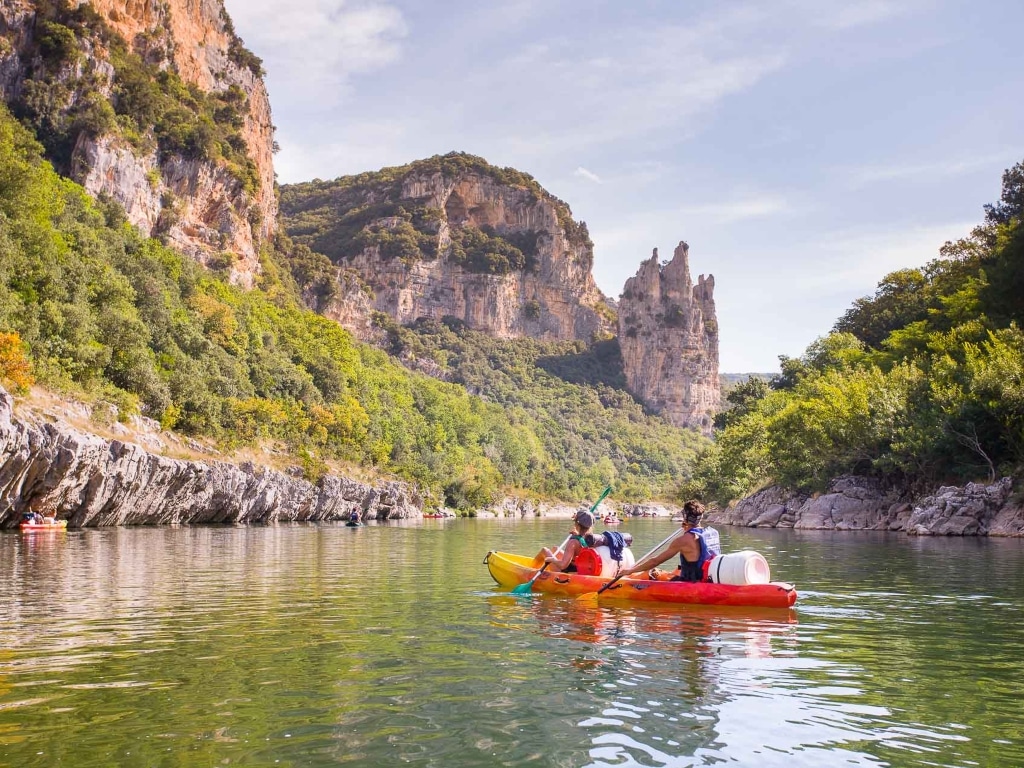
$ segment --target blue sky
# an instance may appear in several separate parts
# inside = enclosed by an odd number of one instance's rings
[[[715,275],[723,372],[774,371],[780,354],[795,356],[828,330],[855,298],[869,294],[888,271],[929,262],[945,240],[963,236],[982,219],[982,206],[999,198],[1001,172],[1024,158],[1024,62],[1018,37],[1024,26],[1024,3],[903,0],[728,2],[553,0],[490,2],[381,0],[225,0],[238,32],[265,64],[280,149],[275,165],[282,183],[358,173],[459,149],[528,172],[587,222],[595,244],[594,278],[605,293],[616,298],[654,246],[667,259],[680,239],[689,242],[692,272]]]

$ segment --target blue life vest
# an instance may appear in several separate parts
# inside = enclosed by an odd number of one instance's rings
[[[700,545],[700,554],[698,560],[692,563],[685,560],[684,556],[680,552],[680,581],[695,582],[700,582],[704,580],[704,564],[717,555],[721,554],[721,548],[719,534],[715,528],[692,528],[687,532],[695,535]]]
[[[713,555],[718,555],[722,554],[719,532],[715,529],[711,527],[706,527],[701,529],[700,535],[708,550]]]

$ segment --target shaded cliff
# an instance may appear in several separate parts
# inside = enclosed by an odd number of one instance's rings
[[[343,520],[356,510],[363,519],[383,519],[419,516],[422,512],[422,499],[410,486],[395,481],[375,487],[327,474],[316,485],[296,476],[253,465],[172,459],[152,453],[133,443],[106,439],[81,431],[43,414],[15,414],[11,396],[0,388],[0,528],[17,526],[22,513],[32,510],[55,515],[75,527],[128,524],[223,523]]]
[[[260,243],[273,233],[277,214],[272,157],[273,128],[259,60],[246,50],[234,32],[221,0],[170,0],[166,2],[95,0],[87,4],[33,0],[8,0],[0,5],[0,93],[20,119],[34,130],[58,169],[81,183],[94,196],[108,196],[123,205],[131,223],[208,265],[226,268],[236,282],[251,286],[257,272]]]
[[[338,268],[329,300],[310,299],[319,310],[363,338],[373,338],[372,313],[382,311],[404,325],[419,319],[457,318],[469,326],[500,338],[589,339],[610,333],[615,313],[592,279],[593,246],[584,223],[575,222],[567,205],[543,190],[531,176],[512,169],[499,169],[472,155],[455,153],[373,173],[282,187],[281,204],[285,229],[295,241],[329,257]]]
[[[720,402],[718,331],[713,294],[714,278],[701,275],[695,286],[690,276],[687,244],[682,241],[676,249],[672,260],[662,266],[656,248],[651,258],[644,262],[635,276],[627,281],[618,308],[619,339],[629,390],[648,406],[675,425],[694,427],[710,432],[712,425],[711,419]]]

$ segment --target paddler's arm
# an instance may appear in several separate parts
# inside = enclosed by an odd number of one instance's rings
[[[618,575],[627,576],[635,573],[646,572],[659,565],[679,555],[682,545],[682,541],[686,536],[679,536],[668,548],[664,553],[659,555],[655,554],[649,555],[643,558],[628,569],[621,570]]]
[[[544,562],[549,563],[549,570],[561,572],[570,565],[580,548],[580,543],[573,538],[561,553],[557,552],[545,558]]]

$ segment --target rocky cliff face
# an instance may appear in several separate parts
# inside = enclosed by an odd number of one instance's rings
[[[626,284],[618,308],[618,330],[628,387],[635,396],[675,425],[697,427],[709,433],[712,426],[712,416],[720,404],[718,329],[713,295],[714,277],[701,275],[694,286],[689,272],[687,243],[681,242],[676,249],[672,260],[663,265],[659,261],[657,249]]]
[[[175,460],[152,453],[133,443],[105,439],[34,414],[14,415],[12,396],[0,388],[0,528],[14,527],[29,509],[67,519],[72,527],[130,524],[228,523],[343,520],[356,510],[364,520],[418,517],[422,514],[422,498],[406,484],[395,482],[373,487],[340,477],[326,476],[316,485],[296,476],[248,464]]]
[[[124,206],[130,221],[148,235],[159,235],[171,245],[205,263],[227,264],[235,281],[249,286],[258,272],[259,243],[273,233],[277,214],[272,157],[273,135],[269,103],[257,60],[246,52],[235,35],[220,0],[91,0],[91,6],[73,2],[61,8],[28,0],[6,0],[0,4],[0,94],[17,112],[50,137],[42,137],[49,150],[56,146],[54,161],[92,194],[109,196]],[[125,126],[129,103],[140,109],[138,70],[128,84],[114,63],[121,47],[137,56],[155,72],[175,72],[185,85],[216,96],[231,96],[231,111],[204,116],[195,106],[194,94],[178,93],[182,108],[170,115],[162,114],[156,126]],[[150,131],[177,132],[180,148],[155,139]],[[213,138],[217,118],[232,123],[232,131]],[[157,92],[169,98],[175,87],[165,81]]]
[[[567,206],[549,195],[523,173],[511,181],[495,176],[509,171],[492,168],[478,158],[460,155],[433,159],[353,180],[299,185],[283,189],[282,204],[286,228],[294,239],[328,256],[339,266],[335,297],[319,310],[366,340],[372,337],[372,312],[384,312],[404,325],[421,318],[456,317],[475,329],[502,338],[589,339],[610,333],[614,311],[592,278],[593,246],[584,226],[573,221]],[[452,157],[459,167],[442,167]]]
[[[770,487],[738,502],[735,506],[709,515],[709,522],[750,527],[838,530],[878,530],[901,531],[911,535],[935,535],[1024,536],[1024,508],[1014,500],[1012,479],[1006,478],[992,484],[970,483],[963,487],[951,486],[941,487],[931,494],[919,496],[899,487],[887,486],[872,478],[845,476],[833,480],[826,493],[814,496],[801,495],[778,487]]]

